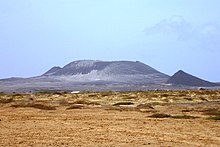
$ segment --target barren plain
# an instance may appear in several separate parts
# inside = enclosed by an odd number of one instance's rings
[[[52,93],[48,92],[41,92],[33,94],[18,94],[14,93],[10,94],[0,93],[0,146],[93,146],[183,146],[220,146],[220,91],[214,90],[201,90],[189,91],[185,91],[158,91],[136,92],[83,92],[75,94],[56,92]]]

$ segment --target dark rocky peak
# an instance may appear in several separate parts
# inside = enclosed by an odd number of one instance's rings
[[[219,86],[215,83],[213,83],[199,78],[185,72],[181,70],[180,70],[177,72],[172,76],[168,79],[167,83],[169,84],[178,85],[193,86],[200,86],[204,87]]]

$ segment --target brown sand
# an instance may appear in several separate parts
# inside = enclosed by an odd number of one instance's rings
[[[62,106],[56,107],[56,110],[45,110],[28,107],[11,107],[12,103],[0,104],[0,146],[79,146],[138,146],[136,147],[145,146],[220,146],[220,121],[210,120],[206,119],[207,116],[202,115],[201,112],[193,111],[190,109],[196,109],[183,105],[178,105],[154,106],[157,112],[163,113],[165,112],[173,115],[183,113],[179,111],[189,109],[190,111],[184,112],[184,114],[196,116],[200,116],[199,118],[191,119],[158,118],[147,117],[155,112],[125,111],[121,110],[105,109],[98,107],[90,107],[79,109],[66,110],[66,106]],[[197,107],[198,110],[202,108],[201,105]]]

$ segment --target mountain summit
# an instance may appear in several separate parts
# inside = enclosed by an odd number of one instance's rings
[[[66,80],[70,82],[99,82],[99,84],[101,80],[103,82],[120,83],[134,84],[153,83],[165,83],[169,77],[168,75],[164,74],[149,66],[141,62],[137,61],[110,61],[88,60],[78,60],[70,63],[66,65],[62,68],[58,67],[54,67],[52,68],[44,74],[43,73],[42,77],[46,77],[58,79],[62,78],[62,80]]]
[[[92,72],[100,73],[108,75],[134,75],[141,74],[145,75],[152,74],[158,74],[165,75],[163,74],[151,67],[145,64],[138,61],[135,62],[131,61],[107,61],[87,60],[77,60],[79,61],[74,61],[68,64],[62,68],[58,67],[54,67],[52,68],[44,74],[42,75],[45,76],[69,76],[82,74],[82,75],[91,73]]]
[[[199,78],[185,72],[181,70],[180,70],[177,72],[172,76],[171,76],[167,82],[168,84],[179,85],[192,86],[196,86],[207,87],[218,86],[218,84],[203,80]]]

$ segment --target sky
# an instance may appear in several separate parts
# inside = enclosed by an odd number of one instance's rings
[[[0,0],[0,79],[12,77],[31,77],[41,75],[53,66],[60,66],[62,67],[72,61],[85,59],[114,61],[115,60],[123,60],[140,61],[168,75],[172,75],[180,69],[204,79],[215,82],[220,82],[220,16],[220,0]]]

